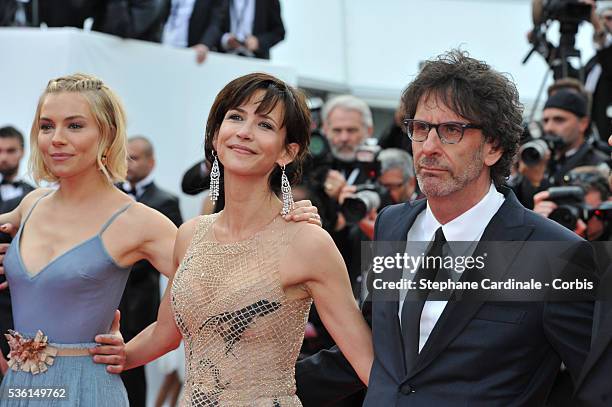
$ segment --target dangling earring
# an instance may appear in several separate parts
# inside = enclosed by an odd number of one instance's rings
[[[281,181],[281,187],[283,206],[281,213],[283,216],[288,214],[294,207],[294,202],[290,183],[285,173],[285,165],[280,166],[282,170]]]
[[[209,195],[212,202],[216,202],[219,196],[220,178],[220,173],[219,166],[216,153],[213,150],[212,153],[214,159],[211,170],[210,177],[211,178],[210,185],[210,191]]]
[[[107,161],[107,157],[106,155],[102,155],[100,160],[103,167],[106,167]]]

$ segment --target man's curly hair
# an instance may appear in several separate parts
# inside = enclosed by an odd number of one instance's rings
[[[502,185],[509,174],[517,152],[522,131],[522,108],[516,86],[508,77],[492,69],[488,64],[470,57],[466,52],[455,49],[426,62],[414,81],[410,83],[403,93],[402,98],[406,118],[414,118],[419,101],[434,95],[454,112],[473,124],[481,126],[486,141],[503,151],[502,156],[491,168],[491,178],[497,186]]]

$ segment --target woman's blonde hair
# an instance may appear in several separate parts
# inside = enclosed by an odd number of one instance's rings
[[[33,178],[38,183],[42,181],[55,182],[59,179],[49,171],[45,164],[41,153],[38,147],[38,134],[40,130],[40,117],[42,105],[47,95],[64,92],[73,92],[82,95],[87,101],[100,133],[100,140],[97,153],[97,163],[100,170],[112,184],[124,180],[127,172],[127,155],[126,116],[121,102],[116,94],[99,79],[90,75],[78,73],[50,80],[39,100],[30,134],[30,144],[31,152],[29,162],[29,168]]]

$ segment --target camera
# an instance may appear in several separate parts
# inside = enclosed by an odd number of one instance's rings
[[[552,134],[545,134],[542,136],[528,141],[520,147],[519,152],[521,161],[528,166],[532,166],[539,163],[548,155],[552,152],[563,147],[565,142],[559,136]]]
[[[591,10],[591,6],[578,0],[549,0],[544,2],[542,12],[545,19],[557,20],[561,22],[565,22],[577,24],[583,21],[588,21],[590,18]]]
[[[591,5],[586,4],[579,0],[532,0],[532,16],[534,27],[530,41],[534,46],[524,59],[524,64],[535,51],[543,55],[553,72],[555,79],[571,76],[578,78],[583,74],[583,68],[575,69],[570,62],[568,58],[575,58],[580,65],[580,51],[575,48],[575,38],[581,22],[590,20],[591,12]],[[560,38],[558,47],[554,46],[546,40],[546,33],[552,21],[559,21]]]
[[[558,207],[549,214],[548,218],[573,231],[576,227],[578,219],[587,219],[588,215],[588,210],[584,204],[584,197],[585,193],[582,187],[575,186],[564,186],[560,187],[552,187],[548,189],[549,195],[548,200],[555,202]]]
[[[601,204],[598,208],[590,209],[588,212],[588,219],[595,216],[600,219],[604,222],[608,222],[612,221],[612,201],[606,201]]]
[[[380,175],[380,163],[376,158],[381,149],[378,145],[376,139],[367,139],[363,145],[357,149],[355,167],[359,169],[361,174],[366,174],[367,178],[365,184],[356,185],[357,192],[352,196],[345,199],[341,207],[341,211],[348,223],[356,223],[365,218],[370,211],[380,208],[383,201],[383,196],[387,194],[386,190],[377,184],[377,180]]]

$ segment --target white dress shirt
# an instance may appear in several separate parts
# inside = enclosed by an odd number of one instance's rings
[[[137,201],[140,199],[144,192],[145,188],[153,182],[154,178],[152,173],[140,181],[135,184],[134,189],[132,189],[131,184],[127,181],[123,183],[123,190],[130,192],[126,192],[131,196]]]
[[[23,195],[24,191],[22,187],[13,185],[13,183],[9,183],[7,184],[0,184],[0,197],[2,201],[7,201],[12,199]],[[15,178],[12,182],[17,182],[21,179]],[[0,175],[0,183],[2,180],[2,175]]]
[[[495,214],[503,204],[505,197],[498,191],[492,183],[488,192],[478,203],[455,219],[443,225],[439,223],[433,214],[428,202],[426,209],[417,216],[407,235],[406,254],[416,256],[425,252],[429,244],[433,239],[436,231],[440,226],[449,245],[455,257],[461,255],[467,256],[472,255],[485,229]],[[445,308],[447,301],[426,301],[421,315],[420,326],[419,353],[422,349]],[[401,300],[399,304],[398,316],[401,324],[401,316],[406,290],[401,295]],[[468,246],[459,244],[453,247],[452,241],[459,242],[475,242]],[[404,278],[412,279],[415,274],[405,270]],[[455,252],[459,249],[462,253]]]
[[[195,0],[171,0],[171,11],[163,30],[162,39],[162,43],[170,45],[175,47],[184,48],[188,46],[188,36],[189,22],[194,8]]]
[[[255,0],[230,0],[230,27],[231,33],[236,37],[238,41],[243,42],[252,34],[255,14]],[[224,33],[221,40],[221,44],[224,49],[228,51],[228,42],[230,33]]]

